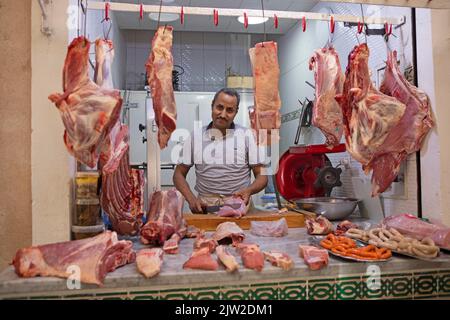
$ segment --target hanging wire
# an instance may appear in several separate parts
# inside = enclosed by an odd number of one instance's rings
[[[158,16],[157,29],[159,29],[160,23],[160,19],[162,7],[162,0],[160,0],[160,3]]]
[[[80,0],[78,0],[77,15],[77,37],[81,36],[80,35]]]
[[[86,5],[84,11],[84,36],[86,39],[87,27],[87,16],[88,4],[88,0],[86,0]]]
[[[268,41],[267,40],[267,37],[265,25],[265,21],[264,20],[265,20],[264,11],[264,6],[263,1],[265,0],[261,0],[262,13],[263,19],[263,23],[264,37],[263,45],[261,46],[264,46],[264,42]]]
[[[365,19],[364,15],[363,8],[362,4],[360,4],[361,11],[363,23],[363,28],[366,27],[365,23]],[[367,30],[364,30],[365,42],[367,45]]]

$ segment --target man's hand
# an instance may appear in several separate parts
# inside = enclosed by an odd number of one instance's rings
[[[251,194],[251,192],[249,190],[245,189],[241,189],[233,194],[233,196],[238,197],[240,197],[245,203],[247,205],[249,201]]]
[[[191,212],[194,213],[203,213],[203,208],[201,207],[206,205],[199,199],[195,197],[192,198],[188,200],[187,199]]]

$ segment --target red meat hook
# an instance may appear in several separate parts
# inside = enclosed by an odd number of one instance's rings
[[[362,25],[361,21],[358,21],[358,34],[360,34],[362,32],[363,28],[363,23]]]
[[[392,24],[388,25],[387,21],[386,23],[385,21],[385,34],[386,36],[390,36],[392,33]]]
[[[248,17],[246,12],[244,12],[244,26],[247,30],[248,26]]]
[[[306,18],[307,17],[303,16],[302,21],[302,31],[305,32],[306,30]]]
[[[276,14],[274,14],[274,25],[275,29],[278,29],[278,18]]]
[[[181,7],[180,18],[180,23],[183,24],[184,22],[184,6]]]
[[[141,2],[140,6],[139,17],[141,21],[143,19],[144,11],[143,5]]]
[[[334,18],[332,15],[330,18],[330,32],[333,33],[334,33],[335,27],[335,23]]]
[[[109,2],[106,2],[105,5],[105,19],[107,22],[110,18],[109,17],[109,12],[110,6]]]
[[[219,19],[218,10],[214,9],[213,11],[214,25],[216,26],[218,25]]]

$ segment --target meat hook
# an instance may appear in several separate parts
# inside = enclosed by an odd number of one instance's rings
[[[262,47],[264,47],[264,42],[268,41],[267,40],[267,36],[265,27],[265,23],[264,19],[265,21],[264,10],[264,6],[263,1],[265,0],[261,0],[262,13],[263,19],[263,24],[264,36],[264,40],[262,44]]]

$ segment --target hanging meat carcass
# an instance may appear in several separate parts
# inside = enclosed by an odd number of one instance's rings
[[[369,49],[366,43],[355,47],[350,54],[346,74],[342,96],[337,94],[336,98],[342,108],[345,138],[346,142],[346,150],[358,161],[362,164],[364,170],[367,174],[373,169],[373,162],[380,154],[387,138],[400,122],[405,112],[406,106],[397,99],[384,94],[376,90],[371,80],[368,65]],[[372,195],[376,195],[382,191],[372,178]],[[391,167],[386,166],[385,170],[392,170]],[[390,175],[390,172],[384,172],[385,175]]]
[[[279,94],[279,77],[280,73],[278,61],[277,48],[277,43],[272,41],[255,44],[254,48],[249,48],[249,53],[253,71],[254,91],[254,109],[249,112],[252,129],[256,130],[257,139],[258,143],[263,145],[271,143],[271,135],[275,133],[271,129],[279,129],[281,124],[280,112],[281,102]],[[267,135],[263,134],[266,129]],[[265,129],[261,132],[259,131]]]
[[[144,213],[143,202],[145,180],[143,170],[131,169],[129,162],[129,131],[127,126],[122,124],[118,118],[111,131],[104,140],[98,166],[102,173],[101,204],[103,209],[107,214],[112,225],[113,230],[118,232],[121,235],[137,235],[142,225],[142,218]],[[96,64],[94,77],[97,84],[103,89],[113,89],[112,73],[111,72],[114,53],[113,43],[109,40],[99,39],[95,41],[96,57]]]
[[[406,109],[401,119],[396,126],[392,129],[382,145],[375,155],[375,159],[371,162],[370,166],[373,170],[372,182],[374,186],[374,194],[380,193],[386,190],[391,184],[399,173],[401,162],[407,158],[407,156],[415,152],[419,151],[425,137],[434,124],[431,115],[431,106],[429,98],[425,93],[409,83],[405,78],[399,68],[397,61],[397,55],[395,51],[389,52],[383,81],[380,88],[380,91],[399,100],[406,105]]]
[[[114,150],[113,154],[108,162],[102,169],[102,186],[100,199],[102,208],[107,214],[111,222],[113,230],[117,231],[120,235],[137,235],[142,225],[142,219],[144,212],[144,194],[145,178],[142,170],[134,169],[130,169],[128,153],[129,147],[128,142],[128,128],[123,125],[113,141]]]
[[[324,48],[316,50],[309,63],[309,69],[314,71],[315,85],[315,98],[312,119],[313,125],[320,129],[326,137],[326,146],[331,147],[339,145],[343,132],[343,128],[342,111],[338,103],[335,99],[335,96],[342,93],[344,79],[344,75],[341,69],[338,55],[334,48]]]
[[[90,44],[87,38],[81,36],[74,39],[69,46],[63,70],[63,93],[53,93],[48,97],[56,106],[60,112],[65,129],[64,136],[64,141],[69,153],[75,157],[78,161],[92,168],[96,166],[99,157],[100,149],[106,137],[109,133],[119,117],[122,103],[122,99],[118,90],[105,89],[100,87],[91,80],[88,73],[89,61],[89,52]]]
[[[172,78],[173,64],[172,50],[173,30],[173,26],[160,26],[156,32],[152,41],[152,46],[151,53],[146,64],[149,87],[150,85],[156,123],[158,127],[158,142],[161,149],[166,147],[171,134],[176,128],[176,120],[177,116],[175,100],[173,90]]]
[[[134,262],[136,255],[132,248],[132,242],[125,240],[119,241],[115,232],[107,231],[94,237],[84,239],[30,247],[18,250],[13,260],[15,271],[20,277],[51,276],[67,278],[76,270],[71,268],[79,268],[80,282],[101,285],[107,273],[113,271],[117,268],[126,264]]]
[[[170,239],[176,242],[171,244],[169,248],[166,245],[165,252],[168,253],[176,253],[179,241],[186,236],[187,229],[187,225],[182,213],[184,198],[180,192],[175,189],[164,191],[158,191],[152,194],[150,202],[150,206],[147,218],[147,223],[141,228],[141,242],[144,244],[163,245]]]

